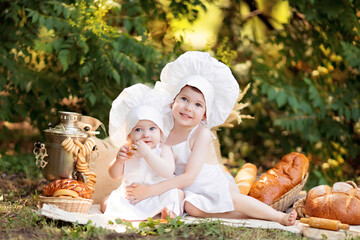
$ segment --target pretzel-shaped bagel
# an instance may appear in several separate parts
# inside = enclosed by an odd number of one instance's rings
[[[75,159],[76,159],[76,167],[78,171],[84,174],[86,178],[86,181],[85,185],[93,192],[95,191],[96,175],[96,173],[90,171],[86,160],[86,156],[92,152],[96,144],[94,139],[90,137],[86,140],[84,144],[83,144],[78,140],[77,139],[73,140],[71,137],[67,137],[62,143],[62,145],[66,151],[73,154]]]

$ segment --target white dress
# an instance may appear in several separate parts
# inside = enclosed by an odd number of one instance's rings
[[[138,159],[130,159],[125,163],[124,170],[124,177],[122,183],[118,189],[112,191],[108,199],[105,214],[112,217],[128,220],[145,220],[150,217],[153,217],[161,212],[162,208],[166,207],[174,212],[177,216],[181,214],[180,209],[179,197],[177,189],[171,189],[158,196],[150,197],[134,205],[130,203],[128,199],[125,198],[125,187],[133,183],[146,184],[151,185],[166,180],[166,179],[157,175],[147,163],[145,159],[142,158]],[[152,150],[160,156],[161,149],[158,147]]]
[[[204,164],[199,174],[193,183],[193,184],[183,189],[185,196],[184,202],[188,201],[196,207],[201,210],[208,213],[219,213],[233,211],[234,209],[233,202],[230,194],[229,185],[229,178],[225,174],[220,164],[210,164],[204,163]],[[184,172],[188,159],[191,153],[189,142],[190,137],[196,129],[198,127],[194,127],[191,131],[186,141],[172,146],[172,149],[174,154],[176,166],[175,171],[175,175],[180,175]]]

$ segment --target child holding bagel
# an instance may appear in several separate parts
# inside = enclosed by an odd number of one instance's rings
[[[150,184],[154,184],[173,176],[175,167],[173,155],[170,147],[164,144],[165,138],[167,136],[172,124],[171,117],[166,117],[166,111],[170,113],[170,99],[166,92],[161,93],[157,92],[143,84],[137,84],[125,89],[114,101],[110,113],[110,124],[109,129],[110,137],[113,143],[118,146],[124,145],[123,151],[119,151],[116,157],[110,164],[109,169],[109,173],[112,178],[117,179],[123,177],[122,183],[119,188],[111,192],[110,196],[103,201],[101,205],[101,209],[104,214],[117,218],[128,220],[145,220],[150,217],[154,217],[160,214],[161,218],[169,217],[173,218],[181,214],[181,202],[183,198],[183,192],[175,188],[167,190],[155,196],[155,195],[135,204],[131,204],[130,200],[126,199],[125,187],[133,183]]]
[[[210,129],[225,122],[232,110],[239,94],[239,87],[229,68],[224,64],[211,57],[208,53],[190,51],[182,55],[176,60],[166,65],[161,74],[161,81],[156,84],[155,88],[160,91],[164,89],[168,91],[173,98],[172,111],[174,125],[165,143],[171,147],[174,153],[176,166],[175,171],[175,177],[153,185],[133,184],[126,188],[128,196],[132,203],[138,203],[149,197],[157,195],[174,188],[182,189],[185,193],[184,206],[187,214],[197,217],[244,218],[254,218],[274,221],[286,225],[294,225],[296,217],[295,210],[288,214],[278,211],[252,197],[240,193],[235,181],[227,176],[218,161],[213,141],[214,136]],[[121,151],[126,150],[121,147]]]

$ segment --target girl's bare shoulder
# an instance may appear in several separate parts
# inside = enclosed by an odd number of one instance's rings
[[[212,141],[212,134],[210,129],[204,126],[200,125],[195,131],[193,135],[190,137],[190,141],[199,140],[201,139],[202,141],[207,140]]]

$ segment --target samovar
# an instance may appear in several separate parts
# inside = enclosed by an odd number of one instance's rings
[[[63,148],[62,143],[66,138],[70,137],[74,140],[76,139],[82,143],[86,141],[89,136],[87,132],[89,127],[85,127],[85,129],[79,128],[79,122],[81,117],[80,113],[61,111],[59,111],[60,124],[54,127],[49,124],[49,129],[44,130],[46,141],[46,143],[37,142],[34,146],[34,151],[37,165],[43,169],[43,175],[46,180],[51,181],[58,179],[77,179],[78,177],[76,169],[76,161],[72,153],[69,153]]]

